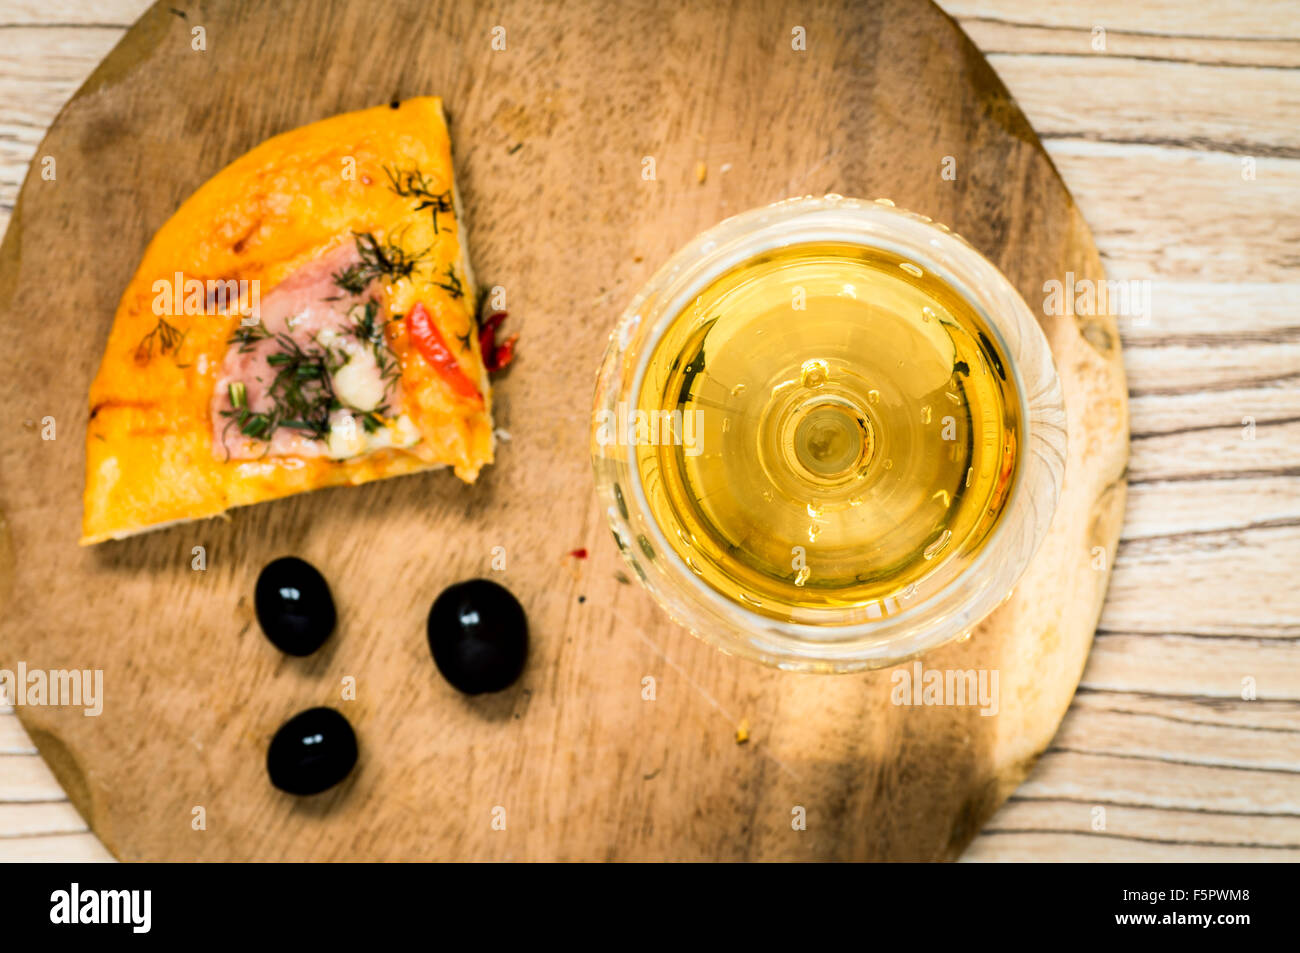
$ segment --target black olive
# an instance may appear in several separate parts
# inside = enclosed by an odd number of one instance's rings
[[[347,719],[336,710],[326,707],[318,707],[301,712],[286,722],[271,740],[267,754],[267,769],[272,784],[281,790],[294,795],[309,795],[322,792],[342,781],[351,771],[357,761],[358,751],[356,736]]]
[[[528,649],[528,627],[524,610],[512,593],[496,583],[485,579],[476,579],[455,584],[444,590],[433,603],[427,622],[428,640],[437,668],[454,687],[467,694],[499,691],[511,685],[523,671]]]
[[[317,650],[330,635],[336,624],[336,611],[328,585],[321,573],[308,563],[295,557],[283,557],[268,564],[259,575],[255,589],[255,612],[260,625],[269,640],[284,653],[296,656],[306,656]]]

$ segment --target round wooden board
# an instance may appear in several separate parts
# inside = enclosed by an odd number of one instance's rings
[[[0,339],[10,367],[0,386],[9,414],[0,434],[0,498],[5,520],[0,668],[103,669],[104,711],[24,707],[21,718],[79,809],[120,859],[635,858],[943,859],[956,856],[1049,744],[1081,674],[1104,594],[1123,509],[1128,417],[1118,338],[1112,318],[1043,317],[1067,397],[1069,469],[1051,535],[1012,599],[966,641],[925,656],[925,668],[997,670],[999,709],[893,706],[891,674],[798,677],[718,654],[671,624],[639,587],[628,583],[592,491],[587,436],[593,379],[611,326],[635,291],[676,247],[726,215],[799,193],[884,196],[954,227],[1007,273],[1037,313],[1046,280],[1103,276],[1090,233],[1028,123],[976,49],[939,9],[916,1],[668,6],[587,0],[561,5],[398,2],[188,3],[166,0],[142,17],[61,114],[37,154],[0,254]],[[229,161],[272,134],[339,112],[426,93],[446,98],[474,265],[483,286],[502,285],[522,336],[520,360],[497,386],[499,424],[513,436],[475,487],[439,472],[302,496],[92,549],[77,548],[88,393],[118,298],[150,237],[186,196]],[[476,575],[494,576],[519,595],[530,615],[534,651],[521,683],[493,697],[462,698],[434,672],[423,633],[428,605],[445,584]],[[293,712],[322,703],[342,708],[357,728],[363,753],[355,773],[333,792],[299,801],[269,787],[263,761],[270,734]],[[313,658],[284,658],[259,633],[250,602],[257,571],[284,552],[311,559],[331,581],[341,613],[337,635]],[[206,547],[207,570],[192,569],[192,547]],[[356,700],[340,700],[346,677],[356,678]],[[56,440],[41,439],[44,417],[56,419]],[[56,179],[40,177],[43,156],[55,159]],[[495,26],[505,27],[506,50],[491,48]],[[504,547],[505,571],[491,568],[493,548]],[[655,180],[643,180],[644,156],[655,157]]]

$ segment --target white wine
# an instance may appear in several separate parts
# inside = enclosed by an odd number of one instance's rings
[[[796,198],[743,212],[698,235],[663,264],[630,302],[613,332],[595,384],[591,449],[597,493],[626,564],[673,619],[725,652],[794,672],[851,672],[891,666],[968,633],[1007,598],[1049,530],[1065,471],[1067,440],[1064,404],[1049,345],[1034,315],[1005,274],[945,226],[886,201],[830,195]]]
[[[640,419],[677,421],[694,439],[637,441],[633,458],[650,513],[677,556],[707,585],[751,610],[779,620],[806,620],[803,610],[846,609],[848,621],[897,612],[941,567],[945,577],[969,564],[985,545],[1005,506],[1018,468],[1021,402],[998,336],[968,301],[941,278],[881,249],[830,241],[798,244],[759,255],[716,278],[671,321],[650,354],[634,402]]]

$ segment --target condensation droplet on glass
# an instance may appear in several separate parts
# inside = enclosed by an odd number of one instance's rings
[[[951,403],[955,404],[960,405],[960,398],[956,394],[949,392],[945,392],[945,396]]]
[[[922,322],[929,322],[936,319],[935,312],[927,306],[921,309]]]
[[[941,535],[936,540],[926,547],[923,553],[924,558],[928,560],[932,559],[940,553],[951,537],[951,532],[945,529]]]
[[[868,399],[870,403],[875,404],[879,402],[881,396],[879,391],[875,389],[868,390]]]
[[[794,580],[794,586],[802,587],[811,576],[811,571],[809,567],[805,566],[798,570]]]
[[[932,420],[932,409],[930,405],[927,404],[922,406],[921,415],[921,422],[924,424],[930,424]]]
[[[742,383],[738,383],[731,388],[730,393],[733,396],[738,396],[744,392],[746,388],[746,385]]]
[[[807,533],[809,542],[815,542],[821,531],[821,528],[818,524],[814,523],[809,525]]]
[[[919,278],[924,276],[924,273],[922,269],[916,265],[910,262],[902,262],[899,266],[902,270],[915,277]]]
[[[805,387],[812,388],[818,387],[825,383],[828,377],[828,366],[825,360],[818,359],[804,361],[801,367],[801,382]]]
[[[885,459],[882,464],[884,469],[889,470],[893,468],[893,463],[892,459]]]

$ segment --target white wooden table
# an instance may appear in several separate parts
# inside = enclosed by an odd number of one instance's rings
[[[1153,315],[1147,323],[1121,318],[1131,395],[1132,437],[1129,507],[1108,599],[1081,687],[1057,737],[1029,778],[969,848],[968,860],[1300,860],[1300,220],[1300,0],[1091,0],[943,0],[1019,100],[1094,230],[1110,278],[1152,280]],[[146,6],[139,0],[0,0],[0,230],[6,226],[25,170],[54,115]],[[0,859],[81,860],[109,857],[65,798],[11,711],[0,712]],[[1243,700],[1243,685],[1253,681],[1257,698]]]

